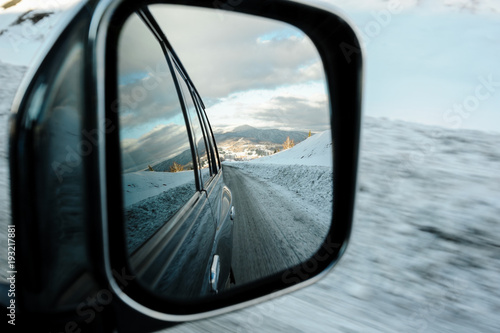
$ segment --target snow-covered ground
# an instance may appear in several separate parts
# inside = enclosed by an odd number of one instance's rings
[[[366,117],[364,122],[358,195],[353,234],[346,254],[334,270],[318,283],[302,290],[263,304],[208,320],[180,325],[165,332],[368,332],[500,332],[500,289],[497,284],[500,279],[500,158],[500,135],[468,130],[451,130],[406,122]],[[247,166],[262,162],[241,163]]]

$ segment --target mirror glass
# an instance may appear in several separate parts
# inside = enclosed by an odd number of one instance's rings
[[[123,195],[127,250],[131,265],[144,286],[165,297],[190,299],[223,293],[297,265],[313,256],[321,245],[330,227],[332,210],[332,168],[333,154],[328,97],[322,62],[311,40],[300,30],[283,22],[227,11],[158,4],[139,11],[128,18],[121,30],[117,49],[118,99],[115,105],[119,116]]]

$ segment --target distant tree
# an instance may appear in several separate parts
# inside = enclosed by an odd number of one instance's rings
[[[148,170],[150,171],[154,171],[154,170],[151,165],[148,165]]]
[[[291,148],[295,145],[294,141],[289,138],[289,135],[285,141],[282,146],[283,146],[283,150],[285,150]]]
[[[173,164],[170,168],[170,172],[174,172],[172,173],[183,171],[184,169],[185,168],[181,165],[175,162],[173,162]]]

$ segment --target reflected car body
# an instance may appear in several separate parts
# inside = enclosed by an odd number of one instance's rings
[[[155,22],[153,14],[145,7],[129,18],[121,31],[117,53],[117,79],[119,96],[132,96],[141,89],[147,92],[135,105],[121,100],[118,104],[118,114],[120,126],[119,137],[122,165],[122,183],[127,246],[132,268],[138,275],[140,282],[148,288],[167,296],[192,298],[218,292],[229,287],[231,281],[232,235],[233,220],[231,215],[232,199],[231,192],[224,183],[223,173],[216,143],[203,101],[165,34]],[[127,56],[135,49],[148,49],[147,55]],[[162,72],[160,80],[148,71],[152,68]],[[136,188],[147,189],[137,194]]]

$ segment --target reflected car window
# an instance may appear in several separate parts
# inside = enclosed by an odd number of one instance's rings
[[[198,165],[201,172],[201,176],[203,184],[205,184],[209,181],[212,174],[209,166],[210,164],[207,147],[205,140],[205,137],[203,133],[203,129],[201,125],[201,121],[199,117],[196,109],[189,89],[186,83],[182,77],[178,73],[177,75],[182,92],[186,105],[186,110],[188,114],[192,129],[193,133],[193,138],[196,143],[198,155]]]
[[[201,121],[203,122],[205,131],[204,132],[207,139],[207,145],[209,146],[210,156],[210,161],[212,165],[212,171],[215,175],[218,172],[220,165],[218,154],[214,140],[213,135],[209,121],[207,120],[205,111],[198,97],[195,100],[198,108],[200,112]]]
[[[167,59],[159,43],[140,19],[134,14],[126,23],[120,36],[118,56],[118,90],[119,98],[118,107],[120,127],[120,147],[121,145],[124,203],[124,215],[126,220],[127,246],[130,253],[134,251],[175,215],[178,210],[191,198],[196,191],[195,174],[193,170],[192,153],[185,120],[174,80],[168,65]]]

